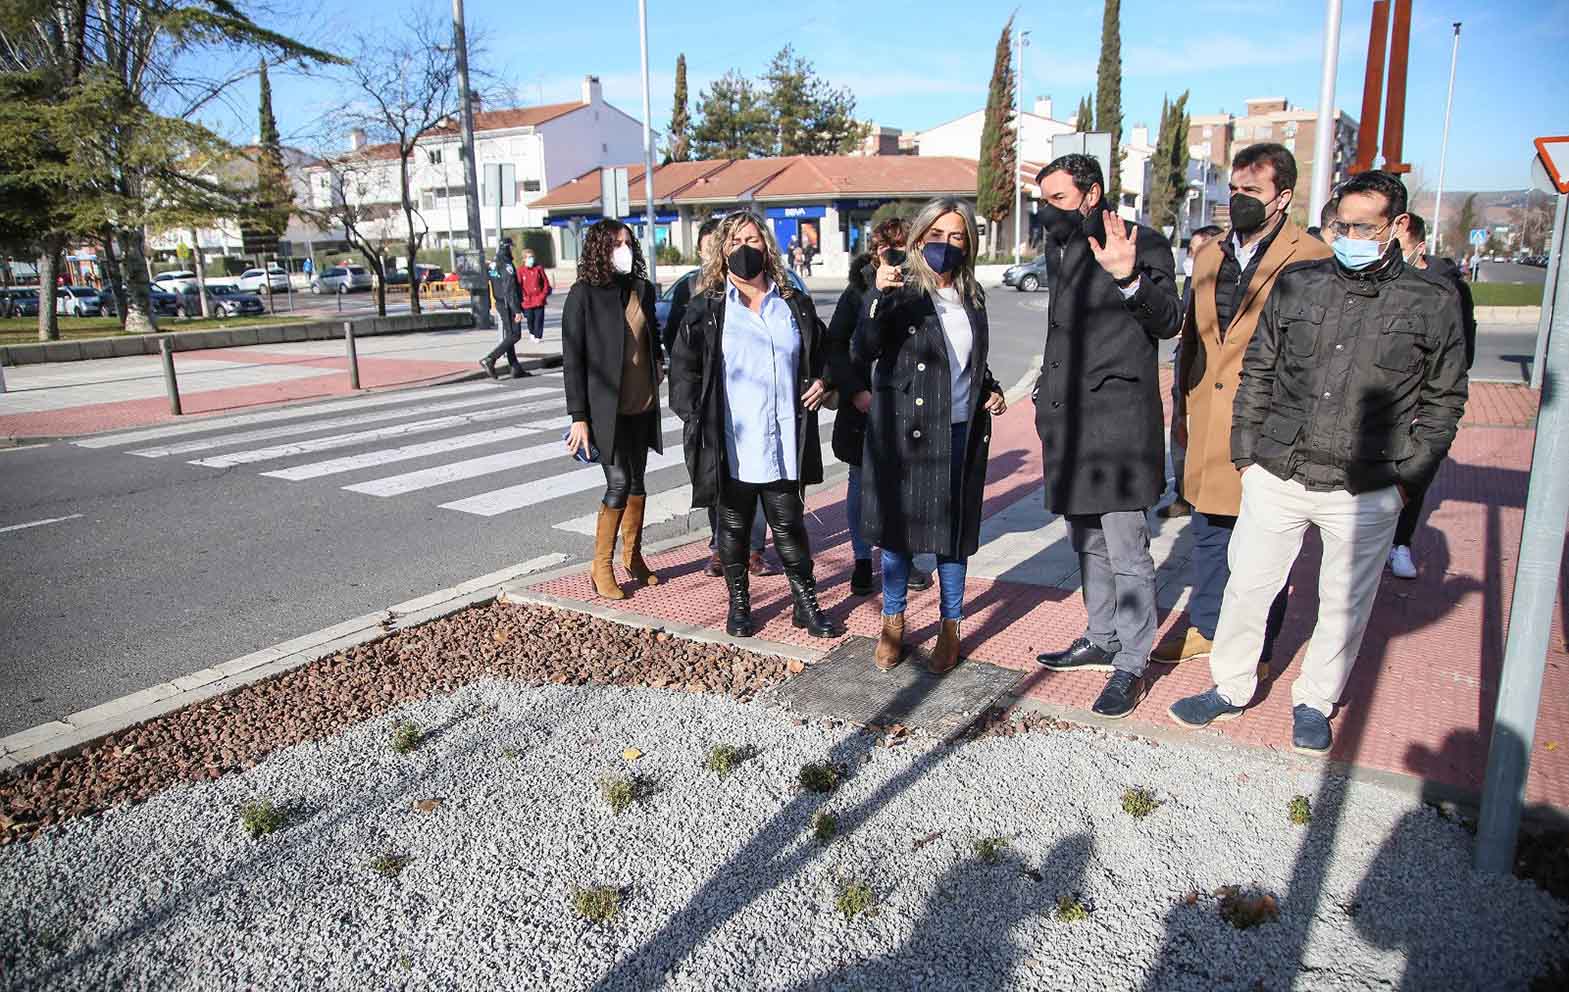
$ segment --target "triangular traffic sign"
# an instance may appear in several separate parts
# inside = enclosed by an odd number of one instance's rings
[[[1533,143],[1551,180],[1560,193],[1569,194],[1569,136],[1536,137]]]

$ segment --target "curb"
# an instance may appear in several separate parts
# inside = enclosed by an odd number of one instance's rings
[[[395,605],[381,612],[365,614],[89,708],[0,739],[0,774],[51,756],[73,753],[93,741],[244,686],[290,671],[345,649],[377,641],[399,631],[473,607],[496,601],[501,585],[520,576],[553,567],[568,559],[566,554],[551,553]]]

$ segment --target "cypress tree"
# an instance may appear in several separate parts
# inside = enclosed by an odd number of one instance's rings
[[[1011,214],[1014,204],[1017,163],[1015,133],[1012,127],[1014,82],[1011,60],[1011,31],[1013,18],[1010,16],[999,37],[995,51],[994,64],[984,116],[977,181],[977,212],[989,221],[995,233],[1000,222]],[[994,251],[999,243],[994,233],[992,245]]]
[[[1106,193],[1109,208],[1114,210],[1120,205],[1121,189],[1120,139],[1122,130],[1120,33],[1120,0],[1104,0],[1103,26],[1100,57],[1097,72],[1096,115],[1096,130],[1111,134],[1110,171]]]
[[[260,93],[259,147],[256,160],[257,174],[256,204],[258,211],[258,227],[275,238],[281,238],[286,231],[293,204],[293,192],[287,176],[277,124],[273,113],[271,91],[266,60],[261,60],[259,73]]]
[[[665,163],[688,161],[690,157],[690,121],[688,109],[688,96],[686,62],[683,53],[678,55],[675,72],[674,103],[667,141]]]
[[[1075,121],[1075,132],[1085,133],[1093,130],[1093,112],[1091,96],[1085,95],[1079,104]]]

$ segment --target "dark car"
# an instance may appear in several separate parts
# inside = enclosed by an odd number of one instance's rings
[[[691,280],[694,284],[700,273],[701,269],[692,269],[666,288],[656,301],[656,318],[660,326],[664,327],[673,305],[673,295],[677,287],[684,281]],[[804,283],[794,270],[787,270],[787,276],[796,292],[810,298],[810,293]]]
[[[177,315],[179,311],[179,298],[176,294],[157,288],[150,288],[150,302],[153,312],[158,315],[167,316]],[[118,316],[116,293],[110,291],[103,293],[100,299],[102,316]]]
[[[39,298],[38,289],[31,287],[13,287],[0,291],[0,317],[37,317],[39,310]]]
[[[1010,267],[1003,273],[1003,285],[1013,287],[1022,292],[1034,292],[1046,286],[1047,282],[1047,271],[1046,256],[1043,254],[1035,258]]]
[[[261,314],[265,313],[265,305],[257,294],[242,291],[231,285],[207,285],[210,315],[228,317]],[[201,314],[200,302],[195,292],[189,292],[181,300],[181,315],[197,316]]]
[[[440,282],[444,279],[445,273],[437,266],[420,263],[415,266],[420,284],[426,284]],[[387,285],[406,285],[409,281],[409,272],[404,269],[396,269],[387,273]]]

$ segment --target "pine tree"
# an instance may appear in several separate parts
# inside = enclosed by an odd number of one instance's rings
[[[761,81],[766,87],[766,101],[774,133],[774,155],[831,155],[853,153],[865,137],[869,128],[854,118],[855,99],[848,89],[835,89],[817,75],[813,63],[793,53],[793,46],[787,45],[775,55]]]
[[[1093,113],[1091,97],[1087,95],[1081,99],[1075,120],[1075,132],[1086,133],[1093,130]]]
[[[259,137],[256,161],[257,182],[255,226],[275,239],[281,238],[286,231],[294,202],[292,187],[287,176],[277,124],[273,113],[270,83],[267,71],[267,63],[265,59],[260,62]]]
[[[1122,130],[1120,32],[1120,0],[1104,0],[1103,26],[1100,57],[1097,70],[1096,121],[1095,131],[1111,133],[1110,172],[1106,194],[1108,208],[1114,210],[1121,204],[1121,167],[1119,146]]]
[[[997,225],[1012,213],[1016,188],[1016,148],[1015,133],[1011,125],[1013,110],[1014,78],[1011,62],[1011,33],[1013,19],[1011,15],[999,37],[995,51],[994,64],[984,116],[977,181],[977,212],[990,222],[994,231],[998,229]],[[999,244],[994,236],[993,249]]]
[[[674,104],[667,138],[665,163],[688,161],[690,157],[690,122],[688,110],[688,96],[686,62],[684,53],[678,55],[675,73],[674,96]]]
[[[691,133],[692,154],[701,159],[740,159],[769,155],[774,147],[776,128],[772,126],[768,107],[752,82],[732,69],[711,83],[699,96],[699,118]]]

